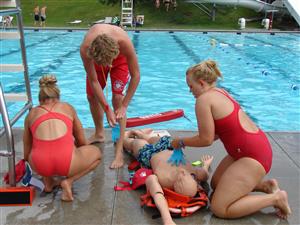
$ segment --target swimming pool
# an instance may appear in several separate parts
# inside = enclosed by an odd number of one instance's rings
[[[141,81],[137,91],[128,109],[128,116],[131,117],[151,114],[178,108],[184,109],[186,117],[149,126],[162,129],[189,130],[197,130],[197,125],[194,110],[194,100],[185,83],[185,72],[188,67],[205,59],[213,59],[217,61],[225,79],[219,82],[219,86],[226,88],[240,103],[242,107],[263,130],[270,131],[300,131],[300,96],[299,92],[300,82],[300,35],[293,33],[278,33],[274,35],[258,33],[243,33],[239,35],[235,33],[195,32],[158,32],[142,31],[140,32],[128,32],[137,51],[141,73]],[[76,109],[84,127],[94,127],[85,94],[85,74],[79,53],[79,46],[85,34],[85,31],[68,32],[51,30],[51,31],[25,31],[29,71],[34,104],[37,105],[38,80],[41,75],[47,73],[53,73],[57,76],[62,95],[62,100],[71,103]],[[0,40],[1,53],[0,57],[1,63],[18,63],[21,59],[17,40]],[[24,92],[24,87],[22,74],[1,73],[1,82],[6,92]],[[8,106],[10,117],[22,107],[19,102]],[[15,127],[23,127],[23,117],[15,125]],[[216,40],[216,45],[210,45],[212,39]]]

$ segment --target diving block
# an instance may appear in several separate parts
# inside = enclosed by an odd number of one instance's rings
[[[0,72],[22,72],[24,71],[24,67],[23,64],[1,64],[0,67]]]
[[[20,39],[20,35],[19,32],[0,32],[0,39],[6,39],[10,40],[15,39]]]
[[[29,186],[31,187],[0,187],[0,206],[31,206],[35,195],[35,190],[33,186]]]
[[[14,0],[1,0],[0,3],[0,7],[16,7],[16,1]]]
[[[5,92],[4,97],[7,102],[24,102],[28,101],[28,96],[24,93],[21,94],[17,93],[6,93]]]

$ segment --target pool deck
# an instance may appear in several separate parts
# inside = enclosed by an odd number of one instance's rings
[[[113,170],[109,169],[109,166],[114,157],[113,145],[110,138],[111,130],[106,130],[106,143],[99,146],[104,154],[103,160],[96,170],[75,182],[73,187],[74,197],[74,201],[70,203],[60,201],[61,189],[56,189],[52,194],[45,194],[37,191],[32,207],[0,207],[0,224],[82,224],[86,225],[91,224],[161,224],[161,219],[152,219],[152,215],[157,213],[151,209],[142,209],[139,204],[139,196],[145,190],[116,192],[112,189],[118,180],[128,180],[128,173],[126,165],[123,169]],[[225,220],[217,218],[207,209],[202,209],[189,217],[174,220],[178,224],[244,225],[256,225],[260,224],[267,225],[300,225],[300,132],[268,132],[267,134],[273,148],[273,166],[267,178],[276,178],[279,182],[280,188],[287,191],[289,195],[289,202],[292,209],[293,213],[288,220],[281,220],[275,216],[274,209],[270,207],[262,210],[259,212],[241,219],[229,220]],[[217,163],[225,156],[225,152],[221,143],[217,140],[212,146],[200,149],[193,148],[187,148],[185,152],[188,158],[193,161],[198,159],[203,154],[211,154],[215,157],[211,166],[213,171],[216,167]],[[14,134],[16,154],[16,161],[22,158],[22,129],[14,129]],[[0,157],[0,173],[2,178],[7,168],[7,158]],[[196,133],[189,131],[169,131],[172,136],[188,136]],[[1,149],[5,148],[6,144],[6,140],[3,136],[0,140]],[[92,133],[93,129],[85,129],[87,137]],[[126,163],[130,162],[130,157],[125,155]],[[0,185],[3,186],[2,180],[1,178]]]

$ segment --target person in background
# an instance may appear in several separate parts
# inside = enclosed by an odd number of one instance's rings
[[[112,127],[116,126],[118,121],[120,127],[120,137],[116,143],[115,148],[115,160],[111,163],[110,168],[117,168],[122,167],[124,163],[123,154],[123,142],[126,125],[126,116],[127,108],[136,90],[140,80],[140,74],[138,62],[134,47],[127,33],[121,28],[113,25],[105,24],[96,24],[89,29],[80,47],[80,53],[86,73],[87,80],[86,86],[87,96],[95,126],[95,134],[89,139],[89,143],[98,142],[105,142],[103,120],[105,112],[109,125]],[[103,90],[106,85],[108,74],[110,74],[112,91],[112,99],[113,111],[107,102]],[[125,97],[123,93],[130,76],[130,80]]]
[[[167,12],[168,12],[170,7],[171,1],[172,0],[163,0],[163,2],[165,6]]]
[[[40,15],[40,11],[39,6],[35,6],[34,11],[33,9],[34,15],[34,26],[38,26],[39,25]]]
[[[172,2],[171,1],[174,11],[176,11],[177,7],[177,1],[175,0],[171,0]]]
[[[160,6],[160,0],[155,0],[155,6],[158,10]]]
[[[73,201],[72,186],[73,182],[93,170],[99,165],[101,158],[101,153],[98,148],[92,145],[87,145],[82,126],[74,108],[70,104],[60,101],[60,91],[56,84],[57,81],[55,75],[45,75],[39,81],[39,105],[31,109],[25,120],[23,140],[24,146],[24,158],[30,165],[35,172],[43,177],[43,181],[45,186],[44,191],[51,192],[55,186],[60,185],[63,189],[61,199],[64,201]],[[62,176],[66,178],[57,182],[52,176]]]
[[[46,11],[47,7],[45,6],[43,6],[40,11],[40,15],[41,21],[40,25],[41,27],[45,27],[46,15]]]
[[[224,218],[239,218],[251,214],[269,206],[273,206],[278,210],[277,215],[281,218],[286,219],[291,212],[288,202],[288,196],[286,192],[279,189],[278,183],[275,179],[263,180],[266,174],[270,171],[272,163],[272,151],[271,146],[264,132],[256,126],[256,125],[241,108],[237,101],[225,90],[216,87],[217,79],[222,76],[217,66],[215,61],[208,60],[200,63],[189,68],[186,73],[186,81],[189,88],[196,100],[195,109],[198,126],[198,135],[191,137],[179,138],[175,138],[171,144],[174,149],[183,148],[186,146],[197,147],[202,147],[211,145],[215,139],[220,138],[228,154],[220,163],[213,175],[211,182],[211,186],[214,191],[211,198],[211,210],[217,217]],[[260,191],[266,193],[262,195],[249,195],[253,191]]]

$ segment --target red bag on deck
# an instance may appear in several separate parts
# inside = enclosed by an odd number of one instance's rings
[[[137,188],[142,186],[145,185],[145,182],[148,176],[152,174],[153,174],[151,169],[141,168],[137,170],[132,178],[132,184],[129,183],[131,182],[120,181],[119,183],[123,184],[123,186],[116,186],[114,187],[115,191],[133,190],[137,189]]]
[[[15,170],[16,182],[19,182],[25,174],[26,171],[25,160],[23,159],[19,161],[15,166]],[[9,184],[9,173],[8,171],[4,177],[4,182],[7,184]]]

